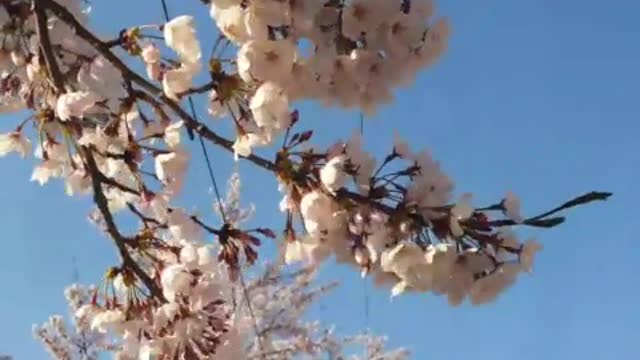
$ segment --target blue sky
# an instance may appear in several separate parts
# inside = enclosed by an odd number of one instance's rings
[[[525,212],[533,214],[583,192],[595,189],[615,192],[611,201],[572,211],[566,224],[554,230],[529,232],[545,245],[532,276],[525,277],[497,302],[487,306],[450,308],[444,299],[428,295],[410,295],[389,301],[388,292],[370,289],[370,318],[365,320],[363,286],[356,273],[337,267],[327,267],[322,279],[343,279],[343,286],[315,308],[310,316],[335,323],[340,332],[349,333],[368,325],[377,333],[387,334],[394,345],[407,346],[416,358],[466,359],[470,356],[483,359],[636,359],[640,354],[635,342],[640,338],[640,291],[637,287],[639,252],[637,229],[640,172],[638,164],[640,124],[640,48],[637,26],[640,3],[628,0],[609,2],[581,0],[521,2],[501,0],[479,2],[451,0],[437,2],[439,13],[448,16],[454,28],[449,52],[435,67],[420,75],[414,84],[398,92],[396,101],[365,123],[366,143],[379,154],[397,129],[415,147],[428,147],[456,182],[458,192],[474,191],[479,205],[501,198],[508,189],[520,195]],[[113,247],[87,222],[88,199],[69,199],[57,183],[42,188],[29,182],[31,163],[12,157],[3,159],[0,223],[4,256],[0,264],[0,353],[14,354],[17,360],[47,358],[30,334],[31,324],[44,321],[49,313],[65,311],[62,290],[72,279],[72,256],[76,256],[83,282],[99,281],[103,270],[115,261]],[[157,1],[94,0],[97,28],[114,35],[120,26],[159,21],[161,14]],[[273,181],[242,163],[247,199],[255,203],[259,212],[254,221],[277,228],[282,220],[274,216],[279,196]],[[302,120],[317,129],[319,143],[337,136],[346,137],[357,125],[357,114],[305,104],[300,107]],[[201,166],[192,170],[195,179],[187,197],[205,211],[211,208],[205,173]],[[210,42],[216,31],[198,1],[190,1],[183,9],[198,10],[199,30]],[[221,179],[232,165],[221,153],[213,153]],[[2,132],[11,129],[18,120],[7,116],[0,123]],[[180,0],[168,1],[177,15]]]

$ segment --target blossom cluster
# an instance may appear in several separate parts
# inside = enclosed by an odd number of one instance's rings
[[[213,88],[210,92],[210,113],[217,117],[229,115],[237,128],[236,154],[247,156],[253,147],[269,145],[291,125],[289,103],[301,99],[316,100],[326,105],[360,109],[368,114],[374,112],[378,106],[391,102],[393,89],[414,79],[417,72],[436,61],[446,48],[449,31],[446,19],[432,20],[434,8],[430,0],[358,0],[320,1],[310,0],[293,2],[273,0],[258,1],[222,0],[211,2],[211,15],[226,40],[238,46],[236,58],[226,67],[214,62],[211,71]],[[168,45],[178,53],[181,65],[166,72],[163,83],[165,91],[169,96],[187,93],[198,66],[191,65],[200,58],[201,52],[190,17],[179,17],[164,26],[164,30]],[[150,74],[157,74],[158,53],[150,47],[144,53],[156,55],[144,57]]]
[[[389,286],[394,296],[408,290],[446,295],[451,304],[491,302],[524,272],[530,271],[540,245],[534,241],[520,242],[509,228],[518,225],[549,228],[565,221],[557,212],[592,201],[605,199],[611,194],[592,192],[535,217],[522,217],[518,198],[511,193],[495,204],[474,209],[467,194],[453,202],[453,183],[428,152],[414,152],[399,138],[381,162],[366,150],[360,134],[325,148],[311,146],[314,130],[298,130],[305,125],[301,114],[291,107],[296,100],[311,99],[329,106],[353,107],[367,112],[391,100],[392,90],[415,77],[417,71],[434,62],[446,48],[448,29],[446,20],[432,20],[434,10],[429,0],[330,0],[326,1],[216,0],[207,2],[221,35],[206,60],[193,17],[184,14],[161,24],[147,24],[125,29],[109,41],[95,35],[87,26],[87,12],[77,0],[0,1],[0,111],[30,115],[0,138],[0,157],[13,152],[25,157],[33,152],[37,162],[31,180],[43,185],[57,179],[63,182],[68,196],[92,196],[95,207],[89,218],[112,239],[121,261],[107,271],[104,282],[73,314],[84,331],[106,341],[116,338],[113,351],[118,359],[241,358],[246,335],[257,330],[248,325],[252,312],[237,311],[236,290],[245,269],[257,262],[262,239],[279,237],[270,227],[247,228],[244,222],[253,212],[239,209],[239,178],[234,174],[229,199],[216,201],[220,223],[212,226],[208,216],[175,205],[186,183],[191,154],[187,141],[197,135],[205,152],[209,144],[261,168],[280,182],[284,257],[287,262],[302,261],[314,266],[331,257],[356,267],[365,276],[373,276],[378,284]],[[233,124],[235,138],[228,139],[212,129],[214,122],[200,119],[192,96],[205,96],[210,119],[228,117]],[[61,330],[61,319],[53,319],[48,326],[35,331],[49,345]],[[254,154],[251,148],[275,144],[281,144],[269,158]],[[126,216],[137,221],[136,229],[124,231],[119,222]],[[308,335],[302,343],[313,349],[318,339]],[[275,341],[270,350],[296,352]],[[321,349],[334,346],[330,336],[323,338]],[[229,45],[239,47],[232,58],[226,56]],[[145,64],[142,74],[132,69],[135,62]],[[206,74],[210,80],[201,86],[193,84]],[[263,341],[248,351],[264,352]],[[271,304],[252,304],[268,313]],[[188,98],[191,112],[184,109],[181,101]]]
[[[260,330],[258,335],[245,331],[242,341],[233,341],[228,335],[223,347],[213,358],[218,359],[239,359],[282,360],[301,357],[313,357],[330,356],[334,358],[396,360],[407,360],[410,352],[401,348],[390,350],[386,349],[386,338],[374,335],[367,331],[355,336],[340,337],[332,327],[325,327],[317,321],[309,321],[304,319],[308,307],[320,299],[334,288],[335,284],[313,286],[316,272],[313,268],[304,268],[289,273],[281,260],[260,268],[260,274],[250,280],[244,289],[237,284],[228,283],[233,294],[247,290],[248,296],[232,309],[236,317],[248,318],[250,308]],[[117,310],[109,311],[96,306],[95,288],[73,284],[65,290],[70,312],[70,325],[59,315],[51,316],[45,324],[33,327],[34,334],[45,346],[54,359],[96,360],[107,354],[113,354],[118,358],[128,358],[121,349],[127,349],[130,354],[132,349],[150,341],[146,339],[152,334],[143,332],[144,336],[138,341],[130,335],[132,328],[149,329],[149,325],[135,325]],[[151,352],[149,345],[142,345],[145,350],[139,353],[137,359],[157,359],[163,357]],[[122,295],[122,282],[118,276],[114,282],[117,294]],[[362,349],[362,356],[355,355],[354,349]],[[125,336],[113,336],[115,332],[124,332]],[[236,324],[244,326],[249,324]]]
[[[536,252],[541,249],[541,245],[533,240],[522,244],[508,227],[497,227],[490,219],[490,212],[497,211],[513,224],[523,223],[519,201],[513,194],[508,194],[503,201],[487,209],[475,209],[470,205],[470,195],[463,195],[459,201],[451,203],[452,182],[427,152],[413,153],[406,144],[398,140],[393,149],[382,164],[376,165],[375,160],[363,150],[361,136],[356,133],[349,141],[336,143],[326,152],[305,164],[310,170],[299,169],[294,166],[287,176],[280,177],[286,194],[281,204],[283,212],[299,214],[303,220],[304,234],[297,236],[293,227],[289,228],[286,257],[289,262],[302,261],[317,265],[333,254],[339,262],[351,264],[360,268],[363,276],[371,274],[378,285],[390,285],[394,296],[406,291],[430,292],[446,295],[452,305],[458,305],[468,296],[473,304],[483,304],[492,300],[514,282],[520,273],[531,271]],[[310,173],[305,183],[296,182],[300,171],[306,171]]]

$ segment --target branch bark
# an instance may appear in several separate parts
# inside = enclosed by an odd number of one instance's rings
[[[87,172],[91,178],[94,201],[103,217],[106,225],[107,232],[115,243],[120,255],[123,265],[132,271],[138,278],[149,290],[154,298],[161,302],[166,302],[161,289],[157,284],[138,264],[132,257],[126,245],[127,240],[119,231],[109,208],[107,199],[104,194],[102,186],[104,177],[98,168],[92,153],[90,149],[85,147],[80,150],[84,158]]]
[[[53,50],[49,34],[48,23],[45,9],[42,2],[38,0],[34,0],[33,4],[36,20],[36,30],[39,41],[41,54],[43,55],[46,65],[56,91],[59,93],[64,90],[64,77],[57,63],[56,57]]]

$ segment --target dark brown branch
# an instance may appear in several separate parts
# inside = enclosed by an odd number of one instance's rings
[[[559,206],[549,211],[534,217],[529,220],[537,220],[542,219],[561,211],[567,209],[578,206],[587,204],[596,201],[604,201],[608,199],[613,194],[609,192],[599,192],[593,191],[588,193],[587,193],[570,200]]]
[[[183,93],[179,94],[181,96],[185,96],[195,94],[199,94],[207,92],[213,90],[217,84],[213,81],[212,81],[208,83],[197,87],[192,88],[188,90]]]
[[[220,235],[221,233],[221,231],[217,229],[211,227],[207,225],[202,221],[195,215],[192,215],[190,218],[191,220],[200,226],[208,232],[215,235]]]
[[[146,223],[151,223],[158,226],[159,228],[163,228],[164,229],[168,228],[168,224],[162,223],[156,219],[146,216],[139,210],[135,207],[135,205],[129,202],[128,201],[127,206],[130,210],[132,212],[137,216],[138,216],[143,223],[148,224]]]
[[[64,83],[65,83],[63,75],[57,63],[55,54],[54,54],[49,33],[46,12],[42,1],[38,0],[34,0],[33,4],[36,20],[36,29],[40,45],[40,49],[45,61],[49,73],[53,82],[54,87],[58,93],[64,91]]]
[[[344,188],[340,188],[336,193],[336,198],[344,198],[349,199],[357,203],[363,204],[367,204],[376,209],[384,213],[389,214],[393,213],[396,210],[392,207],[387,205],[373,200],[365,196],[358,193],[352,192]]]
[[[98,176],[101,183],[114,187],[123,192],[124,192],[136,195],[140,195],[140,192],[123,184],[122,184],[114,179],[108,177],[101,172],[100,172],[96,175]]]
[[[103,191],[102,186],[103,182],[98,168],[92,153],[88,148],[81,148],[81,152],[85,161],[86,169],[91,178],[92,184],[94,201],[103,217],[105,222],[107,231],[115,243],[120,255],[123,266],[131,270],[149,290],[154,298],[162,302],[166,302],[161,289],[156,283],[138,264],[132,257],[127,248],[125,237],[120,233],[113,217],[109,209],[108,201]]]
[[[522,223],[518,223],[512,220],[507,219],[491,221],[487,224],[490,226],[510,226],[522,224],[530,226],[548,228],[556,226],[563,223],[566,219],[563,217],[556,217],[548,218],[552,215],[564,210],[597,201],[603,201],[608,199],[613,194],[609,192],[599,192],[593,191],[574,198],[553,209],[536,216],[526,219]]]

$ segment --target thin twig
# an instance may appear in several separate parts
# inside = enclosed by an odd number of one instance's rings
[[[536,216],[524,220],[521,224],[524,225],[547,228],[553,227],[563,223],[566,219],[563,217],[554,217],[550,218],[548,217],[563,210],[597,201],[603,201],[608,199],[613,194],[609,192],[599,192],[594,191],[578,196],[553,209]],[[488,222],[488,226],[511,226],[520,224],[510,219],[504,219],[502,220],[497,220]]]
[[[613,194],[609,192],[599,192],[593,191],[588,193],[587,193],[570,200],[559,206],[555,208],[537,216],[530,218],[531,221],[542,219],[554,214],[563,210],[597,201],[604,201],[608,199]]]

